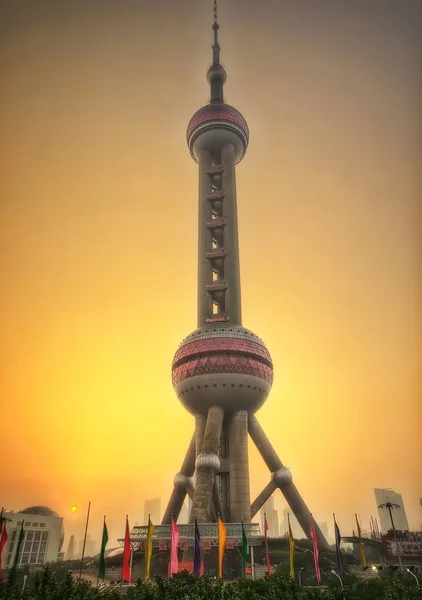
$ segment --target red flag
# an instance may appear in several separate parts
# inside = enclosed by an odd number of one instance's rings
[[[126,515],[126,524],[125,537],[123,557],[122,574],[122,579],[123,579],[129,582],[131,581],[131,550],[129,528],[128,518]]]
[[[271,576],[271,566],[270,562],[268,546],[267,531],[269,528],[266,518],[266,514],[264,514],[264,533],[265,547],[265,551],[267,570],[267,574]]]
[[[6,528],[6,524],[5,522],[1,524],[0,535],[0,581],[2,578],[2,552],[8,538]]]
[[[321,584],[321,577],[318,558],[319,556],[317,540],[315,528],[313,523],[311,523],[310,532],[310,537],[312,541],[313,545],[313,550],[315,570],[316,577],[318,584]]]
[[[172,517],[171,538],[171,548],[170,571],[170,576],[178,573],[178,552],[179,532],[178,528],[173,518]]]

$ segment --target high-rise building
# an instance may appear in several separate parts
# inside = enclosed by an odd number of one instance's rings
[[[148,523],[148,517],[150,517],[151,521],[154,525],[160,523],[161,513],[161,498],[155,498],[153,499],[149,499],[145,500],[144,507],[144,524],[147,525]]]
[[[75,556],[75,535],[72,534],[70,537],[65,557],[65,560],[73,560]]]
[[[265,527],[265,518],[266,518],[268,527],[267,536],[272,538],[279,537],[279,533],[278,512],[274,506],[274,498],[270,497],[264,504],[260,511],[261,523],[261,531],[263,534]]]
[[[187,503],[184,503],[178,517],[177,522],[179,524],[188,524],[189,521],[188,508],[186,504]]]
[[[327,540],[328,541],[330,537],[328,528],[328,524],[325,522],[321,522],[320,521],[319,526],[322,532]]]
[[[403,501],[402,495],[389,488],[383,489],[375,488],[374,490],[380,523],[381,531],[385,533],[392,529],[390,514],[391,511],[394,522],[395,529],[404,531],[408,531],[409,527]],[[385,505],[387,504],[391,504],[390,509],[386,506],[380,508],[381,505]]]
[[[96,552],[96,543],[94,539],[92,539],[91,534],[87,534],[86,541],[84,557],[91,557],[95,556]]]
[[[280,526],[280,534],[282,538],[288,534],[288,513],[290,520],[290,524],[293,536],[296,539],[302,539],[306,537],[299,523],[294,514],[292,514],[289,508],[283,508],[283,519]]]
[[[216,0],[214,8],[212,64],[207,73],[210,90],[210,102],[194,114],[187,127],[187,141],[190,153],[199,170],[197,328],[182,341],[174,356],[172,367],[172,381],[178,399],[195,418],[194,433],[181,469],[174,479],[174,489],[163,518],[163,523],[170,523],[172,513],[177,519],[187,493],[194,495],[190,520],[197,519],[199,523],[215,522],[217,513],[230,523],[249,523],[278,486],[307,535],[313,522],[320,547],[328,547],[325,538],[293,482],[291,471],[283,465],[255,416],[256,411],[265,403],[273,382],[273,366],[271,356],[265,344],[255,333],[244,327],[242,320],[236,182],[236,167],[246,154],[249,138],[248,123],[239,111],[225,102],[223,88],[228,75],[220,62]],[[248,434],[252,438],[271,474],[269,483],[252,503],[250,497],[248,451]]]
[[[2,568],[10,568],[14,563],[17,544],[22,526],[23,524],[24,537],[20,549],[17,566],[32,565],[40,565],[50,562],[56,562],[63,543],[64,535],[63,520],[55,511],[43,506],[33,506],[19,512],[4,512],[3,517],[5,521],[7,536],[7,540],[2,552]]]

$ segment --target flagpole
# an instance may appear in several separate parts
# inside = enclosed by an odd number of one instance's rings
[[[130,551],[131,549],[130,556],[130,584],[132,581],[132,575],[133,557],[133,552],[132,545],[130,545]]]
[[[121,589],[123,586],[123,579],[124,561],[124,555],[125,553],[123,552],[122,568],[121,571]],[[126,540],[126,531],[128,519],[128,515],[126,515],[125,528],[125,542]]]
[[[99,581],[100,573],[98,569],[97,584],[97,589],[99,585]],[[103,524],[103,533],[104,531],[104,524],[105,526],[106,515],[104,515]]]
[[[250,547],[251,566],[251,570],[252,580],[255,580],[255,573],[254,554],[254,547],[252,544]]]
[[[81,559],[79,577],[78,581],[80,581],[82,576],[83,562],[85,550],[87,534],[90,512],[91,502],[89,502],[87,515],[85,533]]]

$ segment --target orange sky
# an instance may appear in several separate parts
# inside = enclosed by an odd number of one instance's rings
[[[211,59],[212,0],[17,2],[3,3],[0,35],[1,243],[1,456],[0,503],[15,511],[31,504],[46,504],[65,516],[67,531],[82,532],[83,513],[71,517],[69,507],[92,501],[92,534],[98,539],[102,515],[107,513],[111,539],[123,534],[125,514],[141,522],[144,499],[159,496],[166,502],[192,432],[193,420],[179,404],[172,389],[170,371],[174,350],[196,324],[197,168],[186,148],[185,133],[190,116],[209,98],[205,74]],[[284,462],[292,468],[296,484],[318,521],[329,520],[335,510],[342,530],[350,531],[355,511],[365,523],[376,513],[373,487],[392,487],[403,494],[411,526],[420,528],[421,465],[419,364],[420,188],[420,103],[422,60],[422,7],[419,0],[326,0],[267,1],[221,0],[221,55],[228,73],[226,99],[244,114],[251,132],[250,149],[238,169],[238,201],[244,324],[264,339],[276,365],[272,394],[257,416]],[[270,477],[255,450],[251,448],[252,497],[264,487]],[[277,491],[277,507],[285,505]]]

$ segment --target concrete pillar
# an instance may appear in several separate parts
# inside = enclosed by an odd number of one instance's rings
[[[205,428],[206,422],[206,416],[199,414],[195,414],[195,431],[196,449],[196,453],[195,458],[199,455],[202,449],[202,446]]]
[[[162,524],[170,524],[172,514],[175,521],[178,518],[187,493],[190,495],[193,493],[192,478],[195,468],[195,433],[191,440],[191,441],[180,471],[174,478],[174,488],[162,520]]]
[[[224,170],[222,186],[224,194],[224,198],[223,213],[227,223],[224,232],[224,243],[227,253],[225,261],[225,278],[228,283],[228,289],[226,292],[226,313],[230,318],[230,323],[240,325],[242,321],[241,308],[241,297],[240,274],[238,231],[236,184],[235,161],[235,154],[233,145],[229,144],[222,149],[222,162],[224,166]]]
[[[217,516],[220,515],[220,517],[224,522],[224,512],[220,496],[218,483],[216,477],[214,481],[213,498],[213,503],[214,509],[213,520],[217,521]]]
[[[196,459],[196,478],[195,489],[190,520],[192,523],[196,517],[197,521],[203,523],[210,522],[211,511],[214,487],[215,473],[219,471],[220,465],[220,461],[218,455],[218,450],[224,415],[224,411],[221,407],[213,406],[209,409],[206,423],[201,452]]]
[[[249,476],[248,453],[248,413],[244,409],[231,415],[229,422],[229,447],[230,469],[230,518],[231,522],[241,522],[242,518],[244,522],[249,523],[251,518]]]
[[[249,415],[248,426],[249,433],[268,468],[272,474],[272,480],[276,486],[280,489],[307,537],[310,538],[310,528],[313,522],[320,549],[328,549],[329,546],[323,534],[312,515],[293,482],[290,470],[284,467],[282,463],[256,418],[254,415]]]
[[[206,288],[206,284],[212,282],[212,267],[210,262],[206,257],[206,252],[211,250],[211,236],[210,232],[206,226],[206,221],[211,220],[212,216],[212,212],[210,202],[206,199],[206,195],[211,192],[211,181],[209,175],[205,172],[212,164],[212,159],[210,153],[201,149],[199,157],[199,192],[198,215],[198,328],[206,324],[206,318],[212,315],[212,299]]]

